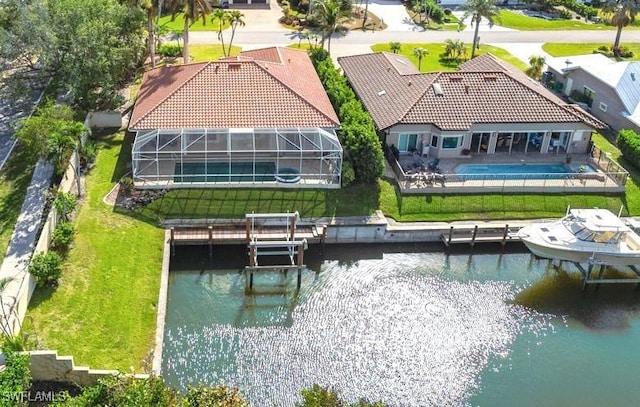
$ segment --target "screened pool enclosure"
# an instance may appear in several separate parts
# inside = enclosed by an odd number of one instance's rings
[[[317,128],[257,129],[226,129],[139,130],[134,141],[132,156],[134,181],[137,188],[234,187],[279,187],[339,188],[342,163],[342,148],[335,132]]]

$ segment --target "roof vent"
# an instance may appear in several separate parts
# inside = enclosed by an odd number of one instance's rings
[[[382,96],[386,94],[386,91],[384,90],[380,90],[377,94],[378,96]]]
[[[465,93],[468,94],[469,92],[469,85],[465,85]]]
[[[484,78],[485,81],[495,81],[497,80],[497,76],[495,75],[485,75]]]
[[[238,62],[231,62],[228,64],[229,68],[234,68],[236,69],[240,68],[241,64]]]
[[[444,94],[441,84],[437,82],[434,82],[432,85],[435,95],[439,96],[443,96]]]
[[[632,72],[630,74],[632,81],[635,81],[636,79],[635,74],[636,73]]]
[[[451,76],[449,77],[450,81],[454,82],[458,82],[463,80],[463,76]]]
[[[412,84],[412,83],[410,80],[408,83],[408,86],[411,86]]]

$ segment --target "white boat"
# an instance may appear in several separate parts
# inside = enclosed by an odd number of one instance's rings
[[[532,253],[540,257],[581,263],[615,265],[635,265],[640,264],[640,237],[619,217],[607,210],[595,208],[593,209],[571,209],[566,216],[556,221],[545,223],[534,223],[519,230],[517,235]]]

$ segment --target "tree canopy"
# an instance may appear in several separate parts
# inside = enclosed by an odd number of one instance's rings
[[[5,87],[19,85],[17,89],[30,87],[31,81],[52,82],[55,88],[66,94],[72,103],[82,109],[103,108],[113,108],[122,102],[118,89],[139,65],[145,53],[145,13],[140,6],[133,7],[114,0],[6,0],[0,9],[0,69],[6,70],[10,69],[13,74],[1,84]]]

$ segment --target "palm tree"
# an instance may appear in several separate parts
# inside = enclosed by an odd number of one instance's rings
[[[464,11],[464,14],[460,20],[460,26],[471,15],[471,24],[476,24],[473,40],[471,58],[474,58],[475,53],[479,46],[478,41],[479,25],[483,18],[487,19],[491,28],[494,24],[495,20],[499,20],[499,8],[496,4],[495,0],[466,0],[459,8]]]
[[[174,19],[178,12],[184,12],[183,51],[183,57],[185,65],[189,60],[189,54],[188,50],[189,42],[189,26],[200,17],[205,25],[206,23],[206,16],[211,13],[211,6],[207,0],[171,0],[169,6],[172,11],[172,19]]]
[[[532,55],[529,60],[530,67],[526,71],[527,75],[532,78],[538,80],[542,77],[542,70],[545,64],[545,58],[542,56],[538,56]]]
[[[227,20],[227,12],[221,9],[216,9],[213,14],[212,18],[212,22],[213,21],[217,20],[218,24],[217,34],[222,46],[223,54],[225,53],[224,39],[222,34],[224,27],[224,25]]]
[[[611,20],[611,24],[617,27],[616,35],[612,50],[615,56],[618,57],[620,53],[619,46],[620,48],[620,41],[622,29],[635,21],[636,16],[640,10],[640,2],[637,0],[609,0],[607,4],[603,8],[603,12],[613,14]]]
[[[230,56],[232,44],[235,34],[236,30],[239,26],[244,27],[246,22],[243,20],[244,14],[237,10],[233,10],[227,13],[227,19],[231,26],[231,37],[228,46],[228,52],[225,53],[225,56]]]
[[[151,62],[151,67],[155,68],[156,51],[155,44],[156,40],[155,29],[155,16],[157,12],[157,1],[151,0],[142,0],[141,7],[146,12],[147,16],[148,43]]]
[[[390,42],[389,45],[391,51],[395,54],[396,54],[400,51],[401,47],[401,43],[399,42]]]
[[[331,38],[334,33],[344,33],[347,29],[342,23],[345,18],[350,16],[351,12],[351,8],[346,6],[351,4],[343,0],[315,0],[313,3],[313,17],[316,21],[321,31],[322,35],[321,43],[324,47],[325,40],[328,39],[327,46],[327,51],[330,52]]]
[[[421,62],[423,58],[427,55],[428,55],[428,50],[425,50],[427,49],[420,47],[418,47],[413,49],[413,55],[418,59],[419,69],[420,71],[421,69]]]

